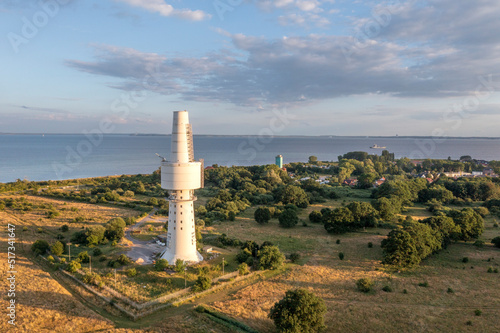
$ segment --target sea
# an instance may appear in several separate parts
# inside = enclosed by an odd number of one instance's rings
[[[75,134],[2,134],[0,138],[0,183],[12,182],[18,179],[34,181],[72,179],[113,175],[150,173],[159,168],[161,160],[156,154],[168,159],[170,151],[170,135],[98,134],[91,135]],[[320,161],[338,161],[338,156],[353,151],[362,151],[380,155],[383,149],[372,149],[373,144],[384,147],[398,158],[405,157],[412,159],[430,158],[435,159],[458,159],[464,155],[469,155],[476,159],[487,160],[500,160],[500,138],[444,138],[422,137],[354,137],[332,136],[230,136],[194,135],[195,159],[204,159],[205,167],[216,164],[222,166],[241,166],[274,164],[276,155],[282,155],[284,163],[295,162],[306,162],[311,155],[317,156]]]

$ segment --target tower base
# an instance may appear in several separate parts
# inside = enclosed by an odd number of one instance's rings
[[[191,255],[187,256],[180,256],[170,252],[169,253],[168,248],[161,254],[160,259],[165,259],[168,261],[169,265],[175,265],[175,261],[179,259],[185,261],[183,262],[196,263],[202,261],[203,261],[203,256],[197,251]]]

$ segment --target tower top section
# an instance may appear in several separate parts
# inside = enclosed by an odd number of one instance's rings
[[[173,163],[185,163],[194,162],[194,156],[193,141],[192,128],[189,122],[189,117],[187,111],[175,111],[173,115],[173,121],[171,141],[171,154],[170,161]]]
[[[161,174],[161,188],[169,190],[193,190],[203,186],[202,174],[203,170],[203,163],[194,161],[193,134],[187,111],[174,111],[173,116],[173,122],[171,140],[171,154],[167,161],[162,161]]]

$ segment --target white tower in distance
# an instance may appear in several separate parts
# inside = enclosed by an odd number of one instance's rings
[[[171,153],[169,161],[163,160],[161,164],[161,188],[168,190],[169,210],[167,239],[165,251],[161,254],[161,258],[167,260],[172,266],[177,259],[189,262],[198,262],[203,260],[203,258],[196,248],[196,238],[194,214],[194,206],[193,204],[196,199],[194,195],[194,190],[203,187],[203,160],[199,161],[194,161],[194,156],[192,132],[191,126],[189,122],[187,111],[175,111],[173,115],[173,125],[171,139]]]

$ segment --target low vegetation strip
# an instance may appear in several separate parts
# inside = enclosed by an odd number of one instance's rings
[[[232,318],[214,310],[203,305],[199,305],[195,310],[200,313],[204,313],[212,320],[229,328],[238,332],[257,333],[259,332],[250,327]]]

